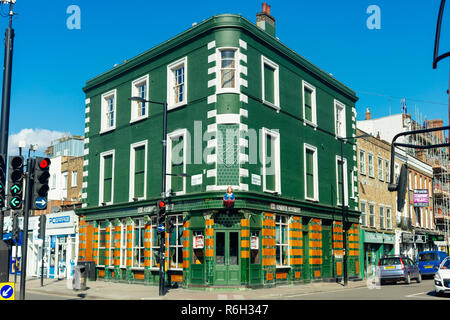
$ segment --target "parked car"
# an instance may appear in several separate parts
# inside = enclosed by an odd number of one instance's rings
[[[450,257],[447,257],[440,265],[436,273],[435,274],[434,279],[435,289],[436,295],[440,295],[444,293],[450,293]]]
[[[413,278],[419,283],[421,282],[422,278],[418,265],[414,261],[409,258],[405,256],[397,255],[386,255],[379,259],[378,266],[378,270],[379,274],[380,284],[383,284],[387,281],[391,281],[395,282],[399,281],[403,281],[407,284],[409,284]]]
[[[417,260],[421,274],[424,275],[434,275],[438,269],[442,261],[448,256],[446,252],[438,251],[424,251],[418,253]]]

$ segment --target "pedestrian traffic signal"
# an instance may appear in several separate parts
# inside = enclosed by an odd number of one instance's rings
[[[162,200],[158,202],[158,209],[159,207],[158,216],[158,224],[163,224],[165,223],[166,211],[166,205],[164,201]]]
[[[50,174],[49,172],[50,164],[51,163],[49,158],[41,157],[36,157],[33,166],[33,189],[31,201],[32,209],[37,210],[45,210],[47,207],[47,197],[49,189],[49,185],[48,185]]]
[[[3,208],[5,205],[5,193],[6,175],[6,158],[4,154],[0,154],[0,208]]]
[[[46,215],[41,215],[39,218],[38,239],[39,238],[44,240],[45,236],[46,219]]]
[[[23,156],[10,156],[8,166],[8,189],[9,193],[8,202],[10,208],[15,210],[21,208],[23,201],[22,202],[23,194],[23,185],[24,169],[23,171],[24,160]]]

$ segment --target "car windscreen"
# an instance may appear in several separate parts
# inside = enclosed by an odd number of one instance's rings
[[[441,268],[442,269],[450,269],[450,259],[447,259],[442,263]]]
[[[380,266],[391,265],[400,265],[401,263],[401,259],[397,257],[394,257],[390,258],[383,258],[381,259],[379,264]]]
[[[420,253],[418,257],[418,261],[424,262],[431,261],[439,261],[438,254],[433,252],[429,252],[427,253]]]

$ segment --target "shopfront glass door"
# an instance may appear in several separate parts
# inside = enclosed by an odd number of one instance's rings
[[[215,259],[216,264],[215,279],[215,285],[240,285],[240,263],[239,248],[240,244],[239,233],[238,231],[230,231],[216,231],[215,243],[216,251]]]

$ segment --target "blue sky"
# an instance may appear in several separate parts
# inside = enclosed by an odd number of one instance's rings
[[[100,0],[46,0],[42,1],[18,0],[14,8],[18,14],[13,23],[15,34],[10,124],[10,135],[30,140],[41,137],[38,143],[41,150],[48,140],[64,133],[84,135],[84,96],[82,88],[88,80],[122,62],[133,57],[190,28],[193,22],[199,23],[213,15],[225,13],[241,14],[252,22],[256,22],[256,13],[261,11],[262,1],[210,1],[200,0],[196,1]],[[354,90],[360,99],[357,103],[358,120],[363,119],[366,107],[370,107],[374,118],[400,112],[400,98],[405,97],[409,112],[414,113],[415,106],[429,119],[442,117],[447,125],[448,113],[448,98],[446,91],[449,85],[450,58],[440,62],[437,70],[432,70],[432,57],[439,0],[421,1],[404,1],[357,0],[351,1],[324,0],[320,1],[267,1],[276,20],[276,36],[289,47]],[[70,15],[66,12],[69,5],[78,5],[81,11],[81,30],[69,30],[65,24]],[[365,23],[370,15],[366,11],[370,5],[378,5],[381,11],[381,29],[370,30]],[[446,8],[441,43],[441,53],[450,50],[450,8]],[[8,19],[0,17],[0,35],[3,39]],[[0,53],[3,62],[3,46]]]

